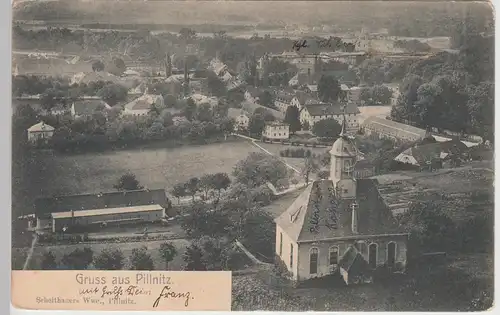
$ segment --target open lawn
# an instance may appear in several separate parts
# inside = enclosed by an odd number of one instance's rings
[[[300,158],[280,157],[280,151],[287,150],[285,149],[294,150],[300,149],[309,150],[316,155],[320,155],[329,150],[331,148],[326,148],[295,146],[279,144],[275,144],[258,142],[258,144],[275,155],[276,156],[281,158],[287,163],[300,171],[304,165],[304,159]]]
[[[246,141],[233,141],[229,142],[195,146],[194,145],[171,148],[135,149],[97,153],[62,155],[49,152],[35,151],[24,167],[23,174],[13,174],[17,181],[15,189],[23,192],[23,198],[17,198],[15,208],[19,209],[16,213],[30,213],[33,200],[27,199],[43,196],[50,196],[56,194],[76,194],[112,191],[114,185],[120,176],[127,172],[133,172],[143,186],[153,189],[164,188],[169,192],[175,184],[185,181],[194,176],[200,176],[211,173],[224,172],[231,174],[234,166],[237,162],[247,157],[250,152],[257,152],[261,150]]]

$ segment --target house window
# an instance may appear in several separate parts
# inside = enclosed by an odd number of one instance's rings
[[[338,246],[334,246],[330,248],[329,253],[329,265],[336,265],[338,264],[339,250]]]
[[[280,258],[282,256],[283,242],[283,235],[280,231],[280,237],[279,250],[279,254]]]
[[[293,244],[290,244],[290,268],[293,268]]]
[[[369,255],[368,260],[369,258],[369,263],[370,267],[374,269],[376,268],[377,260],[377,254],[378,248],[377,244],[373,243],[369,245]]]
[[[387,245],[387,263],[388,267],[394,267],[396,259],[396,243],[394,242],[389,242]]]
[[[310,274],[317,274],[318,264],[318,249],[316,248],[311,248],[310,253]]]

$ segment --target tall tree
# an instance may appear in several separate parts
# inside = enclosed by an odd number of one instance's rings
[[[93,264],[96,269],[103,270],[121,270],[124,265],[124,257],[122,251],[118,248],[107,247],[102,250],[98,256],[94,256],[94,260]]]
[[[203,253],[200,247],[194,244],[190,245],[192,246],[187,247],[186,251],[183,255],[183,259],[185,263],[185,265],[183,269],[187,271],[202,271],[207,270],[207,267],[205,262],[203,258]]]
[[[187,193],[191,196],[193,201],[195,200],[195,196],[200,190],[200,179],[196,177],[193,177],[186,182],[185,187]]]
[[[160,245],[160,249],[159,249],[161,257],[165,262],[165,270],[168,270],[168,265],[174,258],[177,254],[177,250],[175,246],[171,243],[169,242],[165,242]]]
[[[119,178],[117,183],[114,186],[115,189],[120,190],[139,190],[143,188],[140,184],[135,175],[131,173],[126,173]]]
[[[108,84],[98,91],[97,94],[100,97],[107,103],[112,106],[116,105],[117,104],[122,101],[125,101],[127,96],[128,92],[127,88],[119,84]]]
[[[311,173],[315,173],[319,171],[320,167],[318,162],[316,161],[311,157],[305,157],[304,160],[304,164],[302,170],[302,174],[304,177],[306,184],[308,184]]]
[[[321,101],[326,102],[334,102],[338,100],[341,89],[339,81],[332,76],[327,76],[323,75],[320,79],[318,83],[318,95]]]
[[[82,270],[87,269],[90,264],[92,263],[93,259],[93,252],[90,247],[86,247],[83,249],[76,249],[70,253],[63,256],[62,260],[62,264],[66,267],[73,270]]]
[[[218,194],[217,200],[220,200],[221,190],[224,190],[228,189],[231,183],[231,179],[229,177],[227,173],[217,173],[213,175],[212,189],[217,190]]]
[[[178,203],[180,204],[180,197],[183,197],[187,195],[187,193],[185,183],[177,183],[179,184],[175,184],[172,191],[172,195],[178,199]]]
[[[298,108],[295,106],[288,106],[288,107],[285,114],[284,122],[288,124],[289,124],[290,132],[294,135],[296,131],[300,131],[302,126],[300,121]]]
[[[141,247],[132,249],[132,252],[130,258],[130,265],[132,270],[154,270],[154,264],[150,254],[148,254],[146,245]]]
[[[324,138],[328,138],[333,139],[337,137],[340,133],[342,127],[341,126],[336,119],[332,118],[328,119],[321,120],[315,123],[312,129],[312,131],[316,136]]]
[[[274,185],[276,185],[277,181],[284,178],[288,178],[289,173],[285,164],[277,158],[263,153],[256,153],[254,152],[249,154],[247,158],[239,161],[235,166],[233,170],[233,174],[236,178],[238,182],[242,183],[250,187],[256,187],[270,182]]]

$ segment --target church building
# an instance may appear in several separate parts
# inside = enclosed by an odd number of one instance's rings
[[[372,273],[376,268],[384,267],[394,272],[404,272],[407,258],[407,246],[408,234],[400,229],[377,189],[377,181],[372,179],[356,179],[353,172],[358,152],[353,140],[346,132],[346,120],[344,116],[340,135],[331,148],[331,165],[329,178],[315,181],[302,192],[288,209],[276,219],[276,253],[296,281],[301,281],[339,273],[347,284],[365,283],[373,281]]]

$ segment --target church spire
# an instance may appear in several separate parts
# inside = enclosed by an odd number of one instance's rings
[[[343,115],[342,126],[341,131],[339,135],[341,137],[347,136],[347,126],[345,114],[346,110],[346,106],[344,103],[341,108],[342,108],[342,117]]]

